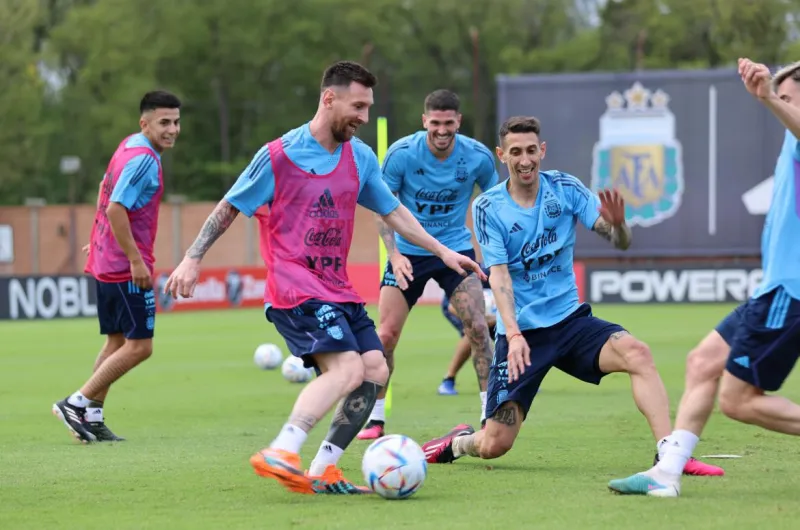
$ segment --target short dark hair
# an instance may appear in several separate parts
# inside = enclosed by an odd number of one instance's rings
[[[159,90],[146,93],[143,97],[140,103],[140,113],[155,110],[159,108],[180,109],[181,107],[181,102],[179,98],[173,94],[166,91]]]
[[[501,144],[509,133],[534,133],[538,136],[540,135],[541,127],[539,120],[537,118],[530,116],[513,116],[515,117],[508,118],[501,126],[499,130],[499,137]]]
[[[360,84],[368,88],[372,88],[376,86],[378,82],[376,76],[363,66],[355,62],[349,61],[339,61],[329,66],[325,71],[322,78],[321,87],[321,91],[333,86],[349,87],[352,82]]]
[[[429,94],[424,101],[424,112],[435,111],[446,111],[450,110],[458,112],[460,107],[460,100],[457,94],[449,90],[443,89],[439,89]]]
[[[785,80],[790,78],[794,81],[800,83],[800,61],[799,61],[781,68],[775,75],[772,84],[773,91],[777,91],[778,88]]]

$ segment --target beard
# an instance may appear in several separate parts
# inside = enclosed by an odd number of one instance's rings
[[[331,132],[334,139],[339,143],[344,143],[351,140],[354,135],[354,131],[351,129],[350,122],[344,122],[336,126],[332,127]]]

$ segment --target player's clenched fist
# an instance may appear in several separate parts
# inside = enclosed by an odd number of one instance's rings
[[[172,273],[165,284],[164,291],[165,294],[170,293],[175,300],[179,295],[183,298],[192,298],[199,276],[199,261],[189,258],[184,258],[178,266]]]

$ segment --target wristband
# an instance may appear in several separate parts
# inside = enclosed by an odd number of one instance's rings
[[[512,342],[510,341],[512,340],[518,336],[520,337],[524,337],[523,336],[521,332],[519,332],[512,335],[507,339],[508,343]]]

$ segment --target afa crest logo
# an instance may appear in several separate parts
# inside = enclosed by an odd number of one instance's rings
[[[469,173],[467,167],[465,166],[466,162],[462,157],[457,162],[457,166],[455,176],[455,180],[460,183],[464,183],[469,178]]]
[[[607,109],[600,119],[600,141],[594,146],[591,176],[591,188],[596,191],[602,188],[616,188],[624,198],[626,205],[626,218],[631,226],[648,227],[659,223],[673,216],[680,207],[684,190],[684,181],[681,145],[675,137],[675,116],[668,108],[669,96],[660,89],[652,93],[637,81],[623,95],[616,91],[606,97]]]

